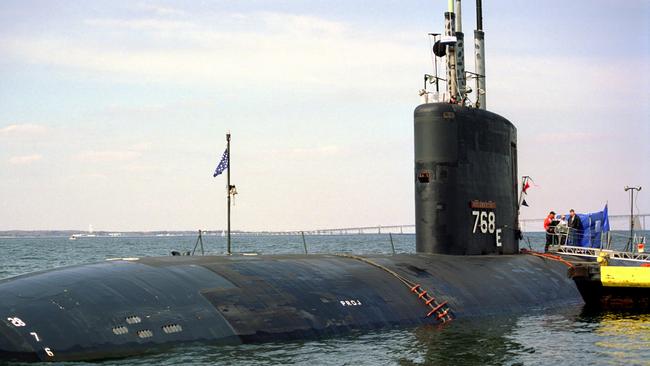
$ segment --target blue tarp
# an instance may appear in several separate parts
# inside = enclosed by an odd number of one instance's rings
[[[582,235],[577,234],[572,245],[577,246],[597,248],[601,248],[601,242],[602,234],[610,231],[608,215],[608,209],[606,205],[603,211],[593,212],[595,213],[577,214],[580,218],[583,227],[583,231]]]

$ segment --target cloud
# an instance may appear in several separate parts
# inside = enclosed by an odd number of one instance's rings
[[[648,60],[630,58],[622,60],[603,60],[578,56],[555,55],[535,56],[499,54],[487,59],[490,70],[487,77],[488,97],[488,106],[492,105],[490,100],[495,100],[494,96],[514,98],[500,102],[510,110],[522,107],[529,107],[547,111],[552,104],[553,110],[562,109],[586,111],[592,109],[608,109],[615,105],[635,105],[642,101],[638,100],[642,93],[638,93],[634,86],[638,83],[638,70],[643,69]],[[490,75],[501,76],[491,78]]]
[[[133,151],[145,151],[150,150],[153,145],[150,141],[142,141],[144,142],[139,142],[132,145],[131,144],[130,150]]]
[[[44,37],[0,38],[0,53],[31,63],[52,65],[89,73],[94,78],[132,83],[158,82],[179,84],[221,86],[229,90],[251,88],[287,88],[312,91],[351,90],[360,95],[384,96],[418,88],[412,70],[426,71],[426,52],[420,43],[412,41],[414,31],[373,31],[340,21],[333,21],[322,17],[275,12],[237,13],[221,13],[190,18],[174,11],[156,10],[145,4],[147,11],[142,18],[94,18],[83,21],[90,34],[99,34],[101,42],[88,37],[51,34]],[[647,59],[605,60],[549,55],[543,57],[501,53],[496,55],[488,54],[488,106],[503,106],[509,108],[536,108],[551,103],[557,108],[575,108],[577,100],[566,95],[577,95],[592,108],[603,108],[604,100],[616,104],[638,104],[644,94],[635,92],[636,70],[644,69]],[[468,69],[473,70],[473,57],[467,57]],[[161,106],[148,106],[154,111]],[[409,34],[409,40],[405,40],[404,34]]]
[[[321,158],[326,158],[340,155],[344,153],[345,149],[339,146],[331,145],[324,145],[326,146],[305,147],[301,147],[278,149],[272,149],[258,153],[271,159],[292,159],[292,160],[308,158],[308,159]]]
[[[332,21],[312,16],[265,12],[260,14],[258,18],[270,28],[276,31],[296,34],[313,33],[329,35],[342,35],[348,28],[344,23]]]
[[[138,152],[130,150],[106,150],[102,151],[88,151],[78,154],[76,157],[77,160],[85,162],[120,162],[131,161],[136,159],[142,155]]]
[[[558,131],[550,133],[545,133],[537,134],[532,140],[533,143],[538,144],[558,144],[563,145],[581,143],[585,143],[587,144],[606,139],[608,137],[602,133],[586,132],[577,132]]]
[[[83,21],[85,25],[116,30],[130,29],[151,31],[154,36],[156,31],[177,31],[188,32],[177,36],[184,37],[193,37],[198,36],[202,38],[211,39],[210,35],[216,36],[221,32],[225,33],[233,29],[228,29],[228,25],[244,26],[246,33],[253,33],[255,29],[260,30],[264,27],[264,33],[268,34],[269,32],[299,35],[313,34],[342,35],[348,28],[344,23],[325,19],[313,16],[272,12],[258,12],[260,13],[247,14],[237,13],[221,14],[216,22],[223,27],[223,31],[218,31],[213,24],[206,25],[193,21],[157,17],[133,18],[129,19],[109,18],[90,18]],[[159,14],[183,14],[166,8],[155,8],[154,13]]]
[[[84,24],[98,27],[134,30],[173,31],[180,30],[187,30],[194,27],[194,22],[168,20],[152,18],[143,18],[141,19],[132,19],[128,20],[120,19],[90,19],[84,20]]]
[[[53,34],[45,37],[0,38],[0,52],[23,62],[51,65],[95,73],[95,77],[120,77],[127,82],[168,82],[188,84],[232,85],[242,87],[261,86],[315,88],[369,88],[395,89],[395,73],[402,73],[411,66],[420,64],[421,49],[392,36],[390,32],[379,35],[338,22],[312,16],[277,13],[261,12],[252,14],[220,14],[213,19],[200,21],[151,18],[129,19],[87,19],[84,24],[102,35],[102,42],[97,42],[85,37]]]
[[[13,156],[9,158],[9,163],[13,165],[25,165],[33,163],[42,159],[42,155],[38,154],[30,154],[32,155]]]
[[[47,131],[47,128],[45,126],[34,124],[12,124],[7,126],[0,129],[0,137],[4,136],[19,137],[38,135],[43,133]]]
[[[290,149],[289,152],[292,155],[303,157],[324,156],[331,156],[340,154],[342,151],[341,147],[331,145],[329,146],[325,146],[309,148],[298,148]]]
[[[145,11],[150,12],[156,15],[163,16],[182,16],[186,14],[186,12],[182,10],[176,8],[142,3],[144,4],[137,4],[135,9],[141,9]]]

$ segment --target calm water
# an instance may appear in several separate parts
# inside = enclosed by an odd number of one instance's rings
[[[598,365],[650,365],[650,314],[584,313],[581,308],[568,308],[549,313],[534,313],[498,318],[464,320],[460,318],[444,327],[425,327],[407,330],[397,329],[372,333],[354,334],[347,337],[304,342],[274,343],[257,345],[184,347],[166,353],[97,363],[92,365],[326,365]],[[192,237],[125,237],[121,238],[83,238],[73,241],[63,238],[36,238],[0,239],[0,278],[61,266],[99,261],[113,257],[168,255],[171,250],[191,250],[197,240]],[[306,236],[309,252],[323,252],[388,253],[392,250],[388,235],[351,235],[347,236]],[[298,253],[304,250],[300,237],[276,236],[248,236],[233,238],[234,251],[268,253]],[[414,235],[393,235],[396,252],[412,252],[414,247]],[[225,246],[224,238],[211,236],[204,239],[206,253],[223,253]],[[539,249],[543,239],[543,234],[530,234],[533,248]],[[85,363],[70,363],[67,365],[82,365]]]

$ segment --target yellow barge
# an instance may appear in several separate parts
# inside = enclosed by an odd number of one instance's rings
[[[587,306],[594,308],[619,309],[645,311],[650,311],[650,263],[643,262],[629,263],[631,265],[610,265],[607,252],[602,252],[597,258],[597,262],[577,264],[570,269],[570,275],[575,282]]]
[[[603,286],[608,287],[641,287],[650,288],[650,266],[628,267],[630,266],[606,266],[600,265],[600,279]]]

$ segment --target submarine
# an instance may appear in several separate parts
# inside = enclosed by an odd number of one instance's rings
[[[126,357],[191,344],[224,345],[330,337],[371,330],[425,326],[454,326],[454,319],[469,318],[480,322],[482,317],[499,314],[515,314],[584,304],[562,261],[520,253],[518,223],[517,129],[510,121],[485,109],[484,33],[482,28],[481,1],[477,0],[477,28],[475,32],[476,74],[467,74],[463,68],[464,49],[459,0],[454,1],[445,14],[445,33],[435,40],[435,58],[446,58],[447,78],[425,75],[424,102],[414,110],[414,163],[413,182],[415,189],[416,247],[415,254],[371,255],[338,254],[272,255],[222,255],[125,258],[25,274],[0,281],[0,360],[39,361],[74,361]],[[476,80],[476,102],[469,101],[466,74]],[[435,84],[437,92],[427,92],[427,87]],[[446,91],[437,89],[442,82]]]

